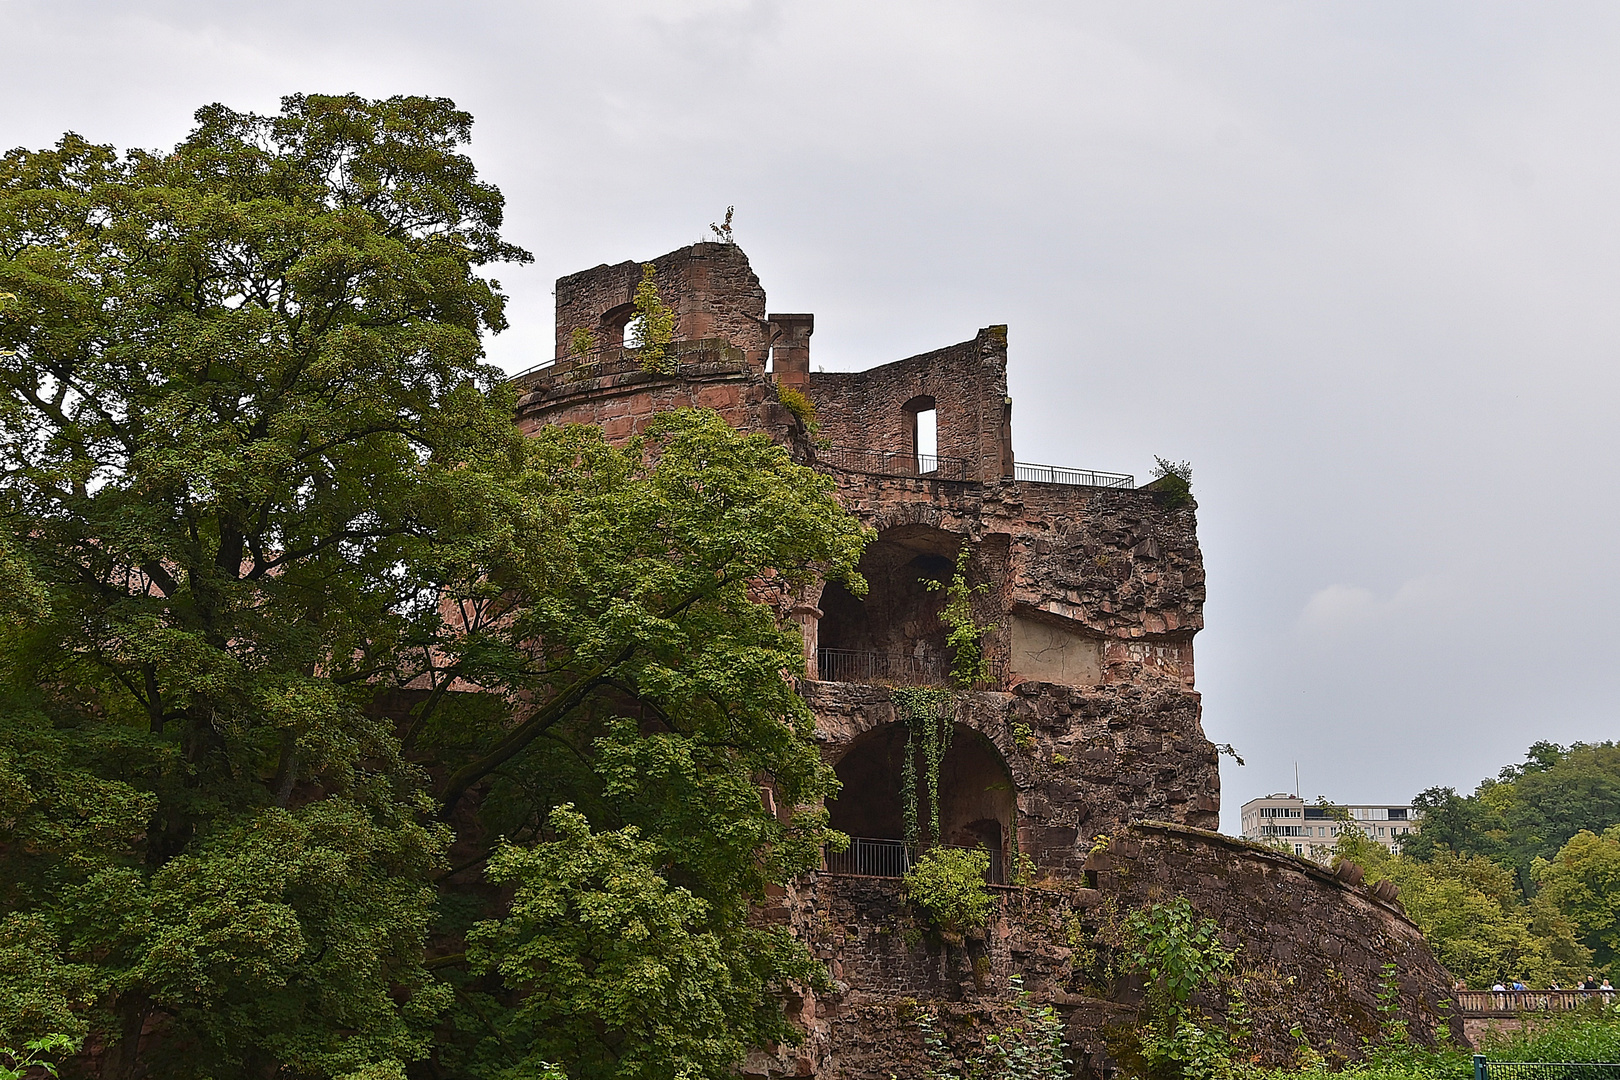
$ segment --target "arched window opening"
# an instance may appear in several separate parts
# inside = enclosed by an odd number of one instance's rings
[[[629,324],[635,319],[636,314],[634,305],[629,303],[619,305],[603,313],[600,319],[600,328],[597,336],[602,346],[631,346],[629,336],[632,331]]]
[[[833,767],[843,786],[838,796],[828,803],[830,826],[852,837],[848,851],[826,855],[829,872],[898,878],[911,866],[920,850],[938,845],[987,851],[991,861],[987,881],[1005,884],[1011,856],[1010,839],[1015,807],[1015,793],[1010,773],[995,746],[980,733],[958,724],[939,768],[939,839],[929,835],[931,814],[925,764],[919,747],[913,747],[919,845],[906,844],[907,825],[901,789],[909,732],[905,724],[889,724],[859,737]]]
[[[625,348],[638,348],[645,344],[644,335],[643,319],[639,316],[635,316],[626,322],[621,331],[621,338]]]

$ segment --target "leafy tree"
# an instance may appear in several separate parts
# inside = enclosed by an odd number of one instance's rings
[[[747,927],[748,904],[816,858],[826,819],[810,809],[835,782],[810,742],[811,716],[791,683],[803,652],[775,615],[813,575],[851,576],[865,536],[835,503],[829,481],[705,412],[670,413],[622,448],[578,427],[519,437],[501,374],[481,362],[481,335],[504,327],[502,293],[478,268],[528,256],[499,237],[503,201],[460,152],[472,121],[443,99],[292,96],[272,118],[210,106],[173,152],[122,155],[69,134],[51,151],[15,151],[0,161],[0,290],[17,296],[0,326],[0,577],[0,947],[0,1046],[84,1029],[103,1042],[102,1075],[392,1077],[431,1054],[468,1076],[545,1075],[564,1052],[590,1075],[711,1074],[738,1043],[783,1031],[771,991],[810,972],[801,946]],[[695,1047],[580,1005],[562,970],[533,959],[583,944],[574,927],[547,920],[541,872],[550,867],[609,891],[621,871],[664,921],[638,945],[642,965],[674,964],[698,940],[712,951],[678,986],[721,1009],[729,1043]],[[532,1025],[531,999],[578,1039],[567,1047]],[[521,898],[510,910],[480,874],[490,867]],[[781,812],[763,806],[759,785],[773,786]]]
[[[52,1035],[30,1040],[21,1052],[7,1047],[0,1047],[0,1080],[24,1080],[41,1072],[53,1078],[59,1076],[56,1064],[49,1055],[73,1052],[77,1047],[76,1041],[64,1035]]]
[[[1538,900],[1554,907],[1575,925],[1583,945],[1591,950],[1597,965],[1612,975],[1620,971],[1620,897],[1620,824],[1598,834],[1582,829],[1551,860],[1537,859],[1532,872],[1540,888]]]
[[[1535,890],[1530,868],[1537,858],[1549,859],[1582,829],[1598,832],[1620,822],[1620,744],[1609,742],[1565,746],[1539,741],[1528,750],[1525,763],[1504,767],[1496,778],[1483,781],[1471,796],[1461,796],[1449,788],[1430,789],[1417,797],[1413,804],[1425,813],[1421,832],[1403,846],[1408,853],[1419,859],[1430,859],[1441,847],[1467,854],[1482,855],[1512,869],[1521,890],[1528,894]]]
[[[1447,970],[1473,987],[1488,986],[1499,979],[1523,978],[1529,985],[1545,985],[1554,979],[1568,981],[1584,967],[1590,955],[1575,941],[1572,924],[1545,903],[1526,904],[1508,870],[1480,856],[1461,855],[1444,849],[1426,863],[1405,854],[1393,856],[1383,846],[1356,832],[1345,832],[1337,846],[1338,857],[1360,864],[1370,879],[1387,878],[1399,887],[1401,904]]]
[[[507,985],[524,992],[512,1018],[514,1028],[533,1037],[528,1055],[563,1059],[574,1078],[606,1076],[660,1079],[672,1076],[726,1076],[750,1048],[793,1037],[777,1011],[765,1007],[767,987],[787,977],[810,985],[825,975],[804,952],[791,948],[784,929],[737,928],[731,932],[753,946],[739,949],[711,921],[708,903],[660,873],[661,846],[642,839],[636,826],[594,834],[583,816],[564,805],[551,812],[553,840],[527,848],[505,845],[492,859],[490,879],[517,886],[508,917],[479,924],[470,936],[471,955],[479,969],[497,971]],[[604,1030],[620,1035],[616,1046],[598,1036]]]
[[[209,106],[173,152],[123,155],[68,134],[52,150],[11,152],[0,163],[0,288],[18,298],[0,330],[0,512],[49,608],[12,601],[34,617],[5,634],[5,667],[24,694],[6,711],[3,741],[25,805],[0,854],[9,911],[34,917],[72,963],[93,962],[107,1075],[132,1075],[148,1019],[165,1017],[165,1075],[245,1074],[282,1064],[313,1076],[420,1058],[445,995],[421,969],[421,943],[433,902],[424,882],[448,837],[430,818],[387,722],[371,707],[375,687],[440,620],[435,591],[456,557],[439,539],[489,531],[484,487],[521,457],[498,373],[481,363],[480,334],[504,327],[503,296],[476,268],[529,257],[498,237],[503,202],[460,152],[472,120],[443,99],[292,96],[272,118]]]
[[[837,504],[828,478],[792,463],[786,450],[761,435],[740,435],[713,413],[678,411],[657,416],[643,436],[612,448],[595,428],[554,428],[535,436],[523,487],[537,535],[504,554],[498,581],[454,601],[468,630],[438,651],[407,745],[426,759],[460,763],[440,785],[447,815],[479,810],[464,865],[490,860],[491,873],[518,890],[510,915],[479,924],[468,957],[476,975],[458,983],[462,1006],[444,1057],[454,1068],[517,1076],[540,1060],[557,1060],[580,1076],[728,1075],[718,1063],[743,1046],[793,1038],[766,989],[812,978],[805,951],[795,940],[748,926],[749,905],[817,862],[828,832],[820,801],[837,783],[810,739],[813,717],[785,674],[802,670],[802,641],[783,629],[779,613],[815,571],[853,576],[865,536]],[[635,965],[643,986],[693,1012],[686,1022],[630,1009],[609,984]],[[498,710],[483,707],[489,695],[437,693],[456,682],[503,688]],[[573,968],[556,958],[585,947],[589,958]],[[761,781],[767,779],[778,814],[762,803]]]

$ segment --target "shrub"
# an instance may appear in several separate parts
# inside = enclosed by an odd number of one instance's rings
[[[812,435],[820,429],[814,404],[804,393],[793,387],[779,386],[777,390],[779,402],[801,421]]]
[[[947,939],[960,943],[964,934],[985,924],[996,901],[983,882],[991,862],[987,851],[935,847],[926,851],[903,878],[907,897]]]
[[[1151,474],[1156,478],[1154,488],[1163,494],[1165,507],[1173,509],[1188,505],[1192,502],[1191,493],[1192,469],[1188,461],[1176,462],[1156,456],[1156,466]]]

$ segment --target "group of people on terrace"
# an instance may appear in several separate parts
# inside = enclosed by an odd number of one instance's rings
[[[1589,975],[1585,980],[1567,989],[1578,991],[1599,991],[1607,995],[1615,991],[1608,977],[1603,977],[1600,983],[1596,975]],[[1523,992],[1531,990],[1522,980],[1515,980],[1510,983],[1497,982],[1490,989],[1496,992]],[[1553,980],[1544,988],[1549,991],[1561,991],[1566,989]],[[1460,980],[1456,989],[1463,990],[1468,988]]]

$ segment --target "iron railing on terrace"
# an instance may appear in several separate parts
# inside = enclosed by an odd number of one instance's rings
[[[941,685],[946,681],[940,658],[878,652],[824,648],[817,651],[818,681],[859,683],[874,682],[890,685]]]
[[[1135,480],[1133,475],[1089,470],[1084,470],[1020,462],[1015,464],[1015,479],[1022,481],[1051,484],[1127,489],[1135,488]]]
[[[1459,1012],[1465,1015],[1485,1015],[1512,1016],[1524,1013],[1569,1011],[1596,1003],[1607,1004],[1613,1000],[1617,991],[1569,989],[1565,990],[1527,990],[1523,991],[1461,990],[1454,992]]]
[[[866,448],[833,446],[816,450],[817,459],[835,468],[878,475],[962,481],[967,478],[966,459],[929,454],[922,454]]]
[[[1620,1080],[1620,1062],[1510,1062],[1489,1060],[1485,1055],[1475,1055],[1473,1060],[1474,1068],[1474,1080]]]
[[[829,848],[824,850],[826,872],[837,875],[897,878],[904,876],[920,855],[918,845],[899,840],[852,837],[850,846],[845,852],[836,852]],[[985,877],[987,884],[1006,885],[1005,865],[1002,852],[981,848],[966,848],[955,845],[943,845],[958,850],[985,850],[991,859]]]

